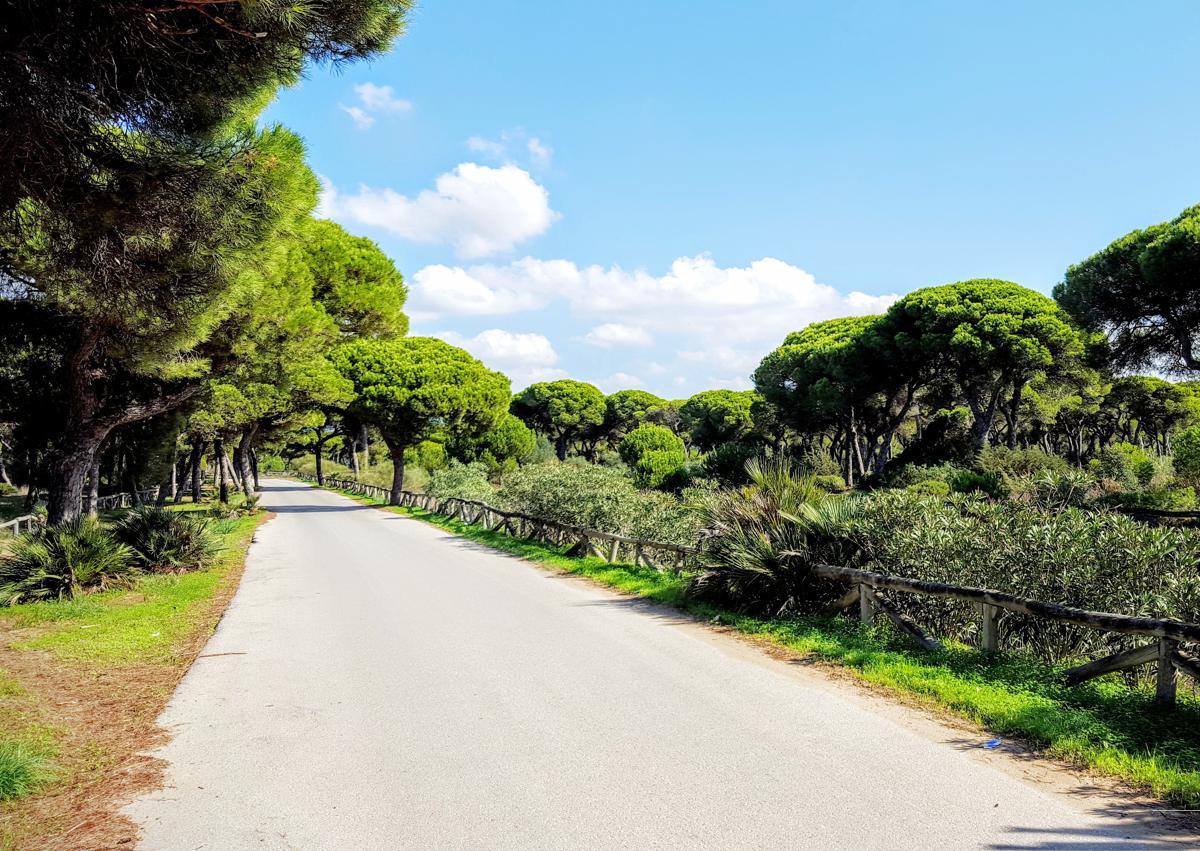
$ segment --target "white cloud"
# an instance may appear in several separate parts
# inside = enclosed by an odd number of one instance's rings
[[[531,163],[535,169],[548,169],[551,165],[553,154],[553,149],[543,143],[536,137],[530,137],[526,143],[526,147],[530,157]]]
[[[364,108],[372,112],[410,112],[414,106],[410,101],[396,97],[393,88],[387,85],[380,86],[369,82],[354,86],[354,90],[358,96]]]
[[[375,117],[369,114],[359,106],[348,106],[339,104],[339,107],[351,117],[356,127],[361,130],[369,129],[376,121]]]
[[[615,323],[606,323],[593,328],[581,339],[590,344],[601,348],[624,347],[648,347],[653,345],[653,340],[649,333],[642,327]]]
[[[369,82],[353,86],[359,103],[353,105],[339,104],[339,108],[350,116],[358,129],[366,130],[372,127],[376,122],[379,113],[398,113],[411,111],[413,106],[410,101],[397,98],[391,86],[382,86]]]
[[[591,382],[606,394],[610,394],[620,390],[637,388],[643,386],[644,382],[639,377],[623,372],[617,372],[604,378],[598,379]]]
[[[816,280],[809,272],[778,259],[764,258],[743,267],[720,267],[708,255],[678,258],[666,274],[654,275],[647,271],[595,266],[581,268],[569,261],[526,258],[504,265],[487,264],[468,267],[427,267],[413,276],[413,308],[440,314],[496,315],[537,310],[560,302],[576,314],[606,319],[611,324],[631,325],[666,334],[679,334],[693,340],[718,339],[730,347],[751,342],[761,348],[778,344],[787,333],[823,319],[880,312],[898,297],[894,295],[875,296],[857,292],[845,294]]]
[[[435,336],[468,351],[490,368],[504,372],[518,389],[535,382],[553,380],[568,376],[565,371],[555,367],[559,357],[548,338],[537,333],[516,333],[501,329],[489,329],[469,338],[452,331],[438,332]]]
[[[378,227],[403,238],[417,242],[452,244],[460,258],[479,258],[505,251],[526,240],[544,233],[559,216],[549,205],[549,193],[524,170],[512,165],[494,168],[474,163],[462,163],[453,170],[438,177],[434,189],[428,189],[411,198],[391,189],[362,186],[353,194],[342,194],[329,182],[324,183],[319,211],[321,215],[352,223]]]
[[[526,161],[531,168],[537,171],[544,171],[551,166],[553,155],[553,149],[536,136],[529,136],[524,129],[518,128],[502,131],[497,139],[491,139],[476,135],[467,139],[466,146],[470,150],[498,162],[509,164],[519,160]]]
[[[498,160],[505,156],[507,147],[505,143],[500,141],[489,140],[479,136],[471,136],[466,143],[468,149],[474,152],[481,153]]]

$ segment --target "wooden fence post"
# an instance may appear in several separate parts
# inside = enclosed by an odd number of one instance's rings
[[[1176,674],[1175,667],[1172,657],[1176,651],[1178,643],[1169,639],[1160,639],[1158,645],[1158,666],[1154,704],[1162,706],[1174,706],[1176,699]]]
[[[984,602],[981,606],[981,637],[980,646],[985,652],[992,653],[996,652],[999,646],[998,625],[999,608]]]
[[[875,609],[872,589],[868,586],[860,584],[859,589],[860,619],[863,624],[869,626],[874,626]]]

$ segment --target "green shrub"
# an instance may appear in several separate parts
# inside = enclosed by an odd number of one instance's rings
[[[15,495],[19,492],[18,488],[10,484],[4,483],[0,483],[0,496],[10,496]]]
[[[983,493],[993,498],[1003,498],[1006,494],[1006,490],[999,476],[994,473],[982,473],[971,470],[961,470],[950,476],[947,482],[951,490],[956,493]]]
[[[264,453],[259,455],[258,460],[258,467],[260,472],[282,472],[287,469],[287,465],[284,459],[276,454]]]
[[[993,474],[1001,478],[1007,477],[1034,476],[1047,471],[1058,473],[1070,470],[1070,464],[1062,457],[1048,453],[1037,447],[1025,449],[1010,449],[1006,447],[987,447],[981,453],[977,462],[981,472]]]
[[[504,477],[500,491],[503,506],[534,516],[572,525],[668,543],[695,544],[699,529],[695,515],[668,494],[640,492],[620,470],[593,465],[552,462],[524,467]]]
[[[1048,509],[1059,509],[1067,507],[1083,507],[1098,497],[1100,492],[1097,482],[1088,472],[1074,468],[1069,468],[1063,472],[1045,471],[1035,476],[1009,479],[1007,483],[1010,497],[1016,502],[1029,502]]]
[[[701,500],[700,507],[706,528],[711,531],[703,553],[704,570],[688,584],[689,595],[742,611],[765,615],[815,611],[841,590],[833,583],[813,577],[811,570],[813,563],[856,564],[862,552],[849,532],[859,509],[856,499],[829,494],[786,461],[753,461],[746,466],[751,485],[739,490],[720,490]]]
[[[425,492],[440,499],[455,498],[483,502],[494,505],[498,502],[497,491],[489,482],[487,464],[480,462],[465,464],[451,459],[446,469],[432,473]]]
[[[116,587],[127,584],[135,572],[133,552],[129,547],[117,541],[93,519],[85,518],[74,523],[56,526],[44,526],[16,538],[0,561],[0,606],[30,601],[71,598],[81,589]]]
[[[943,481],[932,479],[908,485],[905,490],[911,492],[930,496],[945,497],[951,493],[950,485]]]
[[[810,448],[801,453],[797,460],[797,468],[807,474],[817,476],[837,476],[841,479],[843,472],[841,467],[827,452],[814,448]]]
[[[812,480],[815,485],[823,490],[833,493],[845,491],[847,488],[846,482],[842,476],[837,474],[821,474],[812,476]]]
[[[212,531],[210,519],[198,513],[174,511],[153,507],[144,507],[135,510],[123,517],[113,528],[114,537],[132,550],[134,563],[146,570],[155,572],[204,568],[218,552],[217,540]]]
[[[1051,510],[1020,502],[990,502],[975,496],[953,495],[944,503],[901,491],[878,491],[866,497],[856,529],[872,563],[881,572],[961,585],[991,588],[1031,598],[1094,610],[1153,617],[1168,617],[1194,622],[1200,617],[1200,535],[1185,529],[1151,527],[1119,514],[1073,509]],[[1006,647],[1024,647],[1052,660],[1128,648],[1133,639],[1005,612],[1000,621]],[[889,599],[937,635],[968,642],[976,641],[979,618],[976,606],[898,593]]]
[[[407,465],[416,465],[430,473],[444,469],[449,461],[445,446],[441,443],[427,440],[420,443],[416,446],[409,449],[405,452],[405,461]]]
[[[1172,440],[1173,461],[1176,474],[1184,483],[1200,487],[1200,426],[1194,426],[1177,433]]]
[[[734,442],[718,446],[704,456],[703,465],[704,476],[716,479],[731,485],[739,485],[748,481],[746,464],[759,453],[759,449],[752,445]]]
[[[886,482],[889,486],[899,488],[906,488],[911,485],[926,481],[940,481],[949,484],[953,478],[964,472],[969,472],[964,468],[950,464],[928,465],[909,464],[898,468],[889,474]]]
[[[260,495],[248,497],[237,491],[231,491],[228,503],[213,502],[209,507],[210,515],[219,519],[230,520],[255,514],[259,509]]]
[[[46,775],[46,764],[44,758],[30,746],[16,742],[0,742],[0,802],[28,794],[40,786]]]
[[[686,453],[683,441],[672,431],[666,427],[645,423],[628,432],[619,444],[619,455],[622,461],[631,468],[635,482],[641,488],[658,488],[685,463]]]
[[[1133,507],[1170,511],[1188,511],[1196,508],[1196,493],[1193,487],[1186,487],[1149,489],[1141,492],[1119,495],[1118,504]]]

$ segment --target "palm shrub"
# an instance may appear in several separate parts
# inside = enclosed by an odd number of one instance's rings
[[[94,519],[83,518],[68,524],[41,527],[14,539],[7,553],[0,559],[0,604],[13,605],[23,602],[70,598],[83,589],[104,589],[128,584],[135,573],[134,554],[130,547],[118,541]]]
[[[116,539],[130,548],[135,563],[145,570],[159,572],[198,569],[207,565],[217,551],[217,543],[209,519],[195,512],[172,511],[154,507],[143,507],[130,512],[116,524],[113,531]]]
[[[697,504],[706,527],[711,533],[704,550],[704,570],[689,582],[689,595],[753,614],[769,615],[814,611],[838,593],[838,585],[812,575],[813,564],[855,565],[861,561],[861,551],[849,531],[858,513],[858,499],[828,493],[812,477],[801,473],[785,459],[751,460],[746,468],[750,484],[742,489],[720,491],[704,496]]]

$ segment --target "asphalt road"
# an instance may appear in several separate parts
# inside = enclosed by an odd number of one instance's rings
[[[1176,843],[1102,796],[1075,791],[1051,773],[1033,783],[1014,757],[981,749],[979,737],[955,731],[689,622],[450,536],[428,525],[293,482],[267,481],[263,502],[280,515],[260,530],[240,589],[216,633],[181,685],[161,721],[175,736],[158,754],[169,762],[166,788],[138,799],[126,811],[142,826],[142,849],[550,849],[769,848],[828,849],[1158,849]]]

